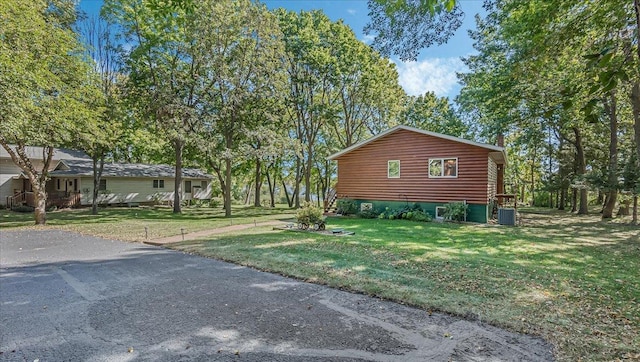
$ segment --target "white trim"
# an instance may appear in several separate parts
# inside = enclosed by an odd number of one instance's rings
[[[435,209],[435,219],[440,220],[444,220],[444,216],[438,216],[438,211],[440,208],[444,212],[446,211],[446,207],[444,206],[436,206]]]
[[[444,178],[449,179],[454,178],[458,178],[458,169],[459,171],[458,162],[458,157],[435,157],[433,158],[429,158],[428,161],[428,177],[431,178]],[[456,172],[455,176],[445,176],[444,173],[444,161],[447,160],[451,160],[453,159],[455,160]],[[434,160],[440,160],[442,163],[441,175],[439,176],[433,176],[430,171],[431,169],[431,161]]]
[[[401,167],[400,160],[388,160],[387,175],[388,178],[394,178],[392,179],[399,178],[400,178],[400,173]],[[396,176],[390,176],[390,166],[391,162],[397,162],[398,164],[398,175]]]
[[[439,138],[462,143],[487,149],[500,152],[505,153],[504,147],[481,143],[468,140],[461,138],[429,131],[403,125],[399,125],[361,142],[344,149],[327,157],[328,160],[332,160],[352,151],[398,130],[405,130],[414,132]]]

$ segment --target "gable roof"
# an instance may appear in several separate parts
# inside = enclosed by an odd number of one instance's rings
[[[103,169],[102,177],[135,177],[158,178],[173,178],[175,175],[175,167],[168,165],[134,164],[119,163],[105,163]],[[48,174],[55,176],[61,176],[65,175],[72,176],[93,176],[93,162],[90,160],[61,160],[54,170]],[[182,177],[187,178],[211,179],[213,177],[198,169],[192,168],[182,168]]]
[[[73,160],[87,160],[91,158],[85,153],[81,151],[69,149],[59,148],[54,148],[53,160],[58,160],[64,159]],[[31,159],[38,159],[42,160],[43,156],[43,147],[37,146],[25,146],[25,152],[27,156]],[[9,153],[3,148],[5,147],[0,147],[0,158],[10,158]],[[14,150],[15,150],[17,146],[13,145],[8,146]]]
[[[382,138],[399,130],[404,130],[435,137],[452,141],[466,144],[490,150],[501,154],[506,163],[506,156],[504,147],[497,146],[483,143],[476,142],[461,138],[443,134],[424,130],[404,125],[398,125],[374,136],[368,139],[353,145],[327,157],[327,159],[332,160],[357,149],[378,139]]]

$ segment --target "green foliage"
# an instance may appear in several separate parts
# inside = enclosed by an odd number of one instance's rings
[[[363,30],[365,34],[374,35],[374,47],[383,54],[387,56],[394,54],[399,56],[401,60],[415,60],[421,49],[436,44],[443,44],[450,38],[461,25],[464,14],[454,0],[401,1],[391,0],[370,0],[368,3],[370,20]]]
[[[406,207],[398,209],[393,209],[386,207],[384,211],[380,213],[376,213],[379,219],[399,220],[403,219],[408,220],[422,222],[428,222],[432,220],[431,215],[427,213],[421,208],[419,204],[415,203],[412,205],[407,205]]]
[[[30,206],[24,205],[20,205],[18,206],[13,208],[12,211],[18,212],[21,213],[30,213],[34,212],[34,208]]]
[[[337,202],[337,212],[338,214],[347,215],[352,215],[357,213],[358,211],[357,203],[355,200],[349,199],[338,199]]]
[[[358,217],[366,219],[372,219],[377,218],[380,213],[372,209],[365,209],[367,210],[362,210],[357,213]]]
[[[468,209],[468,204],[461,202],[452,202],[445,205],[444,219],[448,220],[457,221],[462,221],[466,220]]]
[[[399,117],[399,123],[409,126],[429,131],[451,135],[457,137],[464,137],[469,133],[469,128],[456,114],[448,98],[444,97],[437,97],[434,92],[427,92],[423,95],[417,96],[411,96],[406,99],[405,106]]]
[[[296,219],[298,223],[309,225],[312,225],[322,221],[323,219],[323,213],[321,209],[311,202],[305,202],[301,208],[296,212]]]

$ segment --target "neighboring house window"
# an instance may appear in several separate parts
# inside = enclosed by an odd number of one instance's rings
[[[400,161],[398,160],[389,160],[388,163],[388,178],[400,178]]]
[[[207,186],[207,181],[201,181],[201,188],[206,190],[208,185]]]
[[[164,180],[153,180],[153,188],[164,188]]]
[[[60,179],[57,179],[57,190],[61,190],[61,184]]]
[[[189,181],[185,181],[184,184],[185,189],[185,193],[191,193],[192,187],[192,183],[189,179]]]
[[[98,190],[101,191],[106,191],[107,189],[107,180],[105,179],[101,179],[99,183]]]
[[[429,159],[429,177],[435,178],[440,177],[457,177],[457,158],[441,158],[439,159]]]

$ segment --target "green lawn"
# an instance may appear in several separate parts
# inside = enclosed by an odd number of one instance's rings
[[[223,210],[219,209],[189,207],[183,208],[183,214],[173,214],[172,209],[164,207],[148,208],[143,207],[135,208],[101,208],[98,215],[91,215],[90,209],[63,210],[47,213],[47,227],[62,229],[108,238],[114,238],[125,241],[145,241],[145,227],[147,227],[149,239],[177,235],[181,234],[181,228],[186,233],[212,229],[235,224],[259,222],[282,219],[290,219],[295,216],[293,211],[282,206],[271,209],[238,206],[234,206],[232,210],[233,218],[225,218]],[[0,228],[32,227],[34,223],[33,213],[19,213],[0,210]]]
[[[310,281],[370,294],[426,308],[448,312],[522,332],[540,335],[555,345],[559,360],[608,360],[640,358],[640,232],[637,227],[598,222],[597,216],[578,217],[560,213],[534,215],[525,213],[524,227],[507,227],[343,218],[328,219],[328,228],[342,228],[356,232],[355,236],[344,237],[270,230],[265,228],[218,236],[201,241],[186,242],[173,246],[178,249],[248,265]]]
[[[444,311],[522,332],[540,335],[555,345],[558,358],[567,361],[640,359],[640,229],[618,222],[600,222],[598,214],[580,217],[561,212],[530,210],[524,216],[523,226],[507,227],[474,224],[418,223],[400,220],[368,220],[352,218],[329,218],[327,228],[342,228],[356,232],[354,236],[340,237],[310,233],[274,231],[266,226],[174,245],[178,249],[252,266],[310,281],[370,294],[432,310]],[[172,214],[170,209],[122,208],[101,209],[99,216],[90,215],[89,209],[48,213],[48,227],[59,228],[121,240],[140,241],[144,239],[144,227],[148,226],[151,238],[180,234],[180,229],[191,232],[235,224],[292,218],[293,211],[282,208],[270,209],[237,207],[232,219],[224,218],[221,209],[186,208],[181,216]],[[0,228],[31,227],[34,215],[0,211]]]

